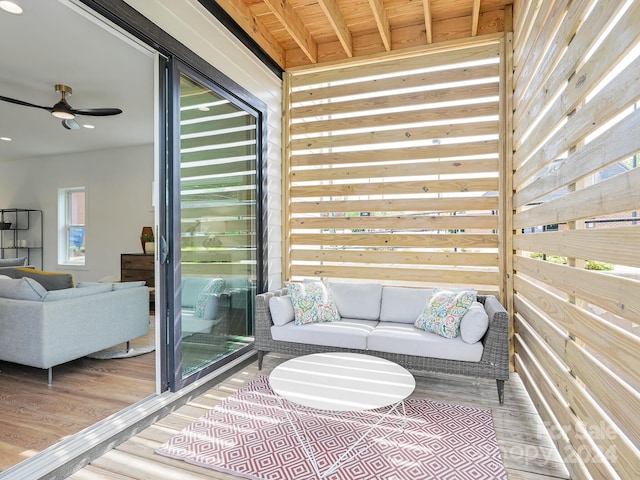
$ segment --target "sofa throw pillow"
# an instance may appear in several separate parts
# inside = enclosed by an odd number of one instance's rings
[[[19,279],[0,279],[0,297],[18,300],[24,300],[41,301],[47,292],[45,288],[36,281],[30,278],[23,278]]]
[[[460,335],[463,341],[470,344],[478,342],[485,334],[488,328],[489,321],[488,315],[482,303],[474,302],[460,320]]]
[[[15,278],[22,278],[26,277],[34,279],[48,291],[51,290],[56,290],[74,287],[74,284],[72,275],[68,273],[52,272],[44,271],[28,268],[14,268],[15,275],[14,273]]]
[[[446,290],[435,293],[425,305],[424,310],[416,320],[414,326],[419,329],[431,332],[450,339],[455,338],[459,335],[460,329],[460,322],[462,317],[476,299],[476,293],[471,291],[463,291],[458,293]]]
[[[27,257],[25,256],[26,257],[8,258],[4,258],[0,259],[0,267],[12,267],[17,266],[19,267],[28,265],[27,264]]]
[[[291,297],[296,325],[302,325],[312,323],[339,321],[340,317],[335,301],[323,282],[310,282],[306,283],[292,283],[288,285],[288,292]]]
[[[282,326],[289,323],[295,319],[295,314],[290,294],[277,297],[276,296],[269,298],[269,308],[274,325],[278,326]]]

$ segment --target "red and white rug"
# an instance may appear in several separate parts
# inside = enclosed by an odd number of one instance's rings
[[[373,443],[365,453],[344,465],[336,472],[328,476],[326,480],[499,480],[507,478],[497,442],[491,410],[450,404],[423,399],[410,398],[405,401],[408,423],[403,430],[393,427],[375,427],[382,429],[394,428],[385,440]],[[317,478],[265,376],[261,376],[251,382],[176,435],[158,449],[156,453],[244,478],[259,480],[304,480]],[[346,420],[315,412],[305,413],[309,439],[313,445],[321,472],[333,463],[370,424],[352,419]],[[369,412],[358,415],[375,415],[381,412]]]

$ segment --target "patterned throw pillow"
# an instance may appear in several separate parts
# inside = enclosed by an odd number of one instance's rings
[[[290,295],[294,310],[295,325],[302,325],[312,323],[337,321],[341,319],[335,301],[323,282],[310,282],[306,283],[292,283],[288,285],[288,291]]]
[[[476,299],[477,295],[475,291],[454,292],[445,290],[436,292],[425,305],[423,312],[417,318],[414,326],[419,329],[435,333],[445,338],[456,338],[460,332],[460,323],[461,319]]]

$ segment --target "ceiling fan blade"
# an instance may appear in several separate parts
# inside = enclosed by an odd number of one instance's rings
[[[64,128],[70,130],[79,130],[80,126],[75,120],[71,119],[66,119],[61,122]]]
[[[77,115],[96,116],[109,116],[121,114],[123,110],[116,108],[93,108],[91,109],[71,109],[72,113]]]
[[[19,105],[43,109],[46,110],[50,112],[52,111],[52,107],[50,107],[42,106],[23,101],[2,96],[0,96],[0,100]]]

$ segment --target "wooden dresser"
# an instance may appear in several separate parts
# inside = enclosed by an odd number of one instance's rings
[[[153,288],[155,287],[154,276],[154,254],[121,254],[121,282],[132,281],[137,281],[144,280],[147,286]]]

